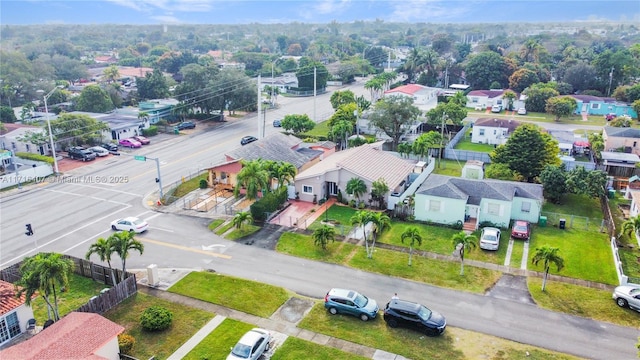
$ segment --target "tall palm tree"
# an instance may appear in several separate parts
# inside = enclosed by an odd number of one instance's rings
[[[452,239],[453,245],[455,250],[460,252],[459,253],[461,261],[461,268],[460,275],[464,275],[464,255],[466,251],[471,251],[477,247],[477,239],[475,236],[468,234],[463,231],[461,231],[453,235]]]
[[[313,232],[312,236],[314,240],[314,244],[317,246],[321,246],[323,250],[327,250],[327,245],[329,241],[335,241],[335,231],[334,227],[326,225],[322,225],[322,226],[318,228]]]
[[[54,307],[49,298],[50,294],[50,290],[46,284],[41,281],[40,273],[37,272],[35,268],[42,254],[38,254],[31,257],[25,258],[20,268],[20,279],[15,284],[18,289],[17,296],[25,295],[25,304],[30,306],[34,295],[39,294],[45,302],[47,306],[47,311],[48,319],[52,319],[51,315],[53,311]]]
[[[558,271],[562,270],[564,266],[564,259],[558,255],[559,248],[552,247],[548,245],[544,245],[536,249],[536,252],[532,259],[532,263],[535,265],[542,261],[543,262],[544,274],[542,286],[542,291],[545,291],[545,287],[550,267],[552,263],[556,265]]]
[[[355,213],[350,219],[351,225],[356,226],[360,226],[362,227],[365,244],[366,251],[368,257],[369,254],[369,244],[367,239],[366,226],[370,221],[371,211],[361,210]]]
[[[346,187],[346,192],[349,194],[354,196],[359,203],[360,196],[366,193],[367,188],[365,183],[362,179],[358,178],[352,178],[347,182]]]
[[[292,164],[288,162],[279,162],[275,172],[275,177],[278,183],[278,187],[286,185],[291,184],[297,173],[297,168]]]
[[[246,211],[244,212],[240,212],[234,215],[232,222],[233,226],[237,229],[241,229],[243,225],[244,224],[253,222],[253,218],[250,212]]]
[[[259,191],[265,191],[267,190],[270,177],[269,172],[264,167],[261,159],[251,160],[253,161],[242,161],[243,168],[237,173],[237,182],[235,190],[236,196],[243,185],[246,189],[246,195],[248,199],[252,200],[257,198]]]
[[[412,260],[413,248],[415,244],[421,245],[422,241],[422,237],[417,227],[411,227],[402,232],[401,238],[402,244],[407,240],[409,244],[409,260],[408,265],[411,266],[412,264]]]
[[[637,239],[638,235],[639,231],[640,233],[640,215],[637,216],[629,219],[625,221],[622,225],[622,233],[631,236],[632,234],[636,236]]]
[[[378,234],[384,230],[390,228],[391,222],[389,216],[384,213],[380,212],[369,212],[369,220],[372,224],[372,241],[371,245],[369,249],[368,257],[372,258]]]
[[[125,281],[126,267],[126,261],[130,255],[130,251],[134,250],[138,252],[142,256],[144,249],[144,245],[139,241],[134,238],[135,234],[134,232],[126,231],[122,231],[113,234],[110,238],[110,243],[111,241],[113,251],[119,256],[122,262],[122,270],[121,281]]]
[[[113,282],[115,285],[116,281],[111,263],[111,256],[113,253],[112,245],[110,239],[111,238],[98,238],[89,248],[85,256],[86,260],[90,260],[91,255],[95,254],[98,255],[99,260],[107,263],[110,270],[110,275]]]

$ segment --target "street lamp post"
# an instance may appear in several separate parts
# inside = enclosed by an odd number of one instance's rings
[[[374,45],[370,45],[366,46],[363,50],[362,56],[363,62],[365,59],[365,55],[366,51],[368,48],[373,46]],[[365,77],[364,71],[363,73],[363,77]]]
[[[57,175],[59,172],[55,149],[55,145],[51,127],[50,119],[50,115],[48,111],[48,107],[47,103],[48,99],[57,89],[61,88],[61,86],[57,86],[44,96],[44,100],[46,117],[48,128],[50,144],[54,163],[54,175]],[[40,90],[37,92],[45,92]]]

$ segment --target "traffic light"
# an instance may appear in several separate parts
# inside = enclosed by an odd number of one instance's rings
[[[34,234],[32,227],[32,226],[33,225],[29,224],[24,225],[26,226],[26,230],[25,234],[28,236],[30,236]]]
[[[155,178],[155,182],[158,183],[159,183],[160,179],[159,178]]]

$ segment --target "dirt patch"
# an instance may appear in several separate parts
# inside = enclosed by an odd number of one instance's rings
[[[84,166],[104,161],[108,159],[113,159],[114,155],[107,155],[109,156],[99,157],[91,161],[86,161],[76,160],[68,158],[65,158],[58,160],[58,168],[60,173],[64,173]]]

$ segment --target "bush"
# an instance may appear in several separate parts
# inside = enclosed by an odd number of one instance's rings
[[[199,182],[199,187],[200,189],[204,189],[208,188],[208,183],[206,179],[201,179]]]
[[[147,129],[142,129],[142,135],[147,137],[154,136],[158,134],[158,128],[156,125],[152,125]]]
[[[353,208],[356,208],[356,201],[357,200],[353,199],[349,201],[349,205]]]
[[[173,316],[172,312],[165,308],[160,306],[151,306],[144,311],[141,315],[140,319],[142,328],[148,331],[161,331],[167,329],[171,325]]]
[[[337,197],[337,202],[342,203],[343,203],[343,196],[341,190],[338,190]]]
[[[14,154],[17,157],[23,159],[37,161],[45,162],[51,165],[54,163],[53,157],[33,153],[25,152],[18,152]]]
[[[119,350],[121,354],[130,355],[132,354],[132,351],[135,344],[135,339],[133,336],[126,334],[122,334],[118,335],[118,340]]]
[[[361,202],[358,204],[358,208],[361,210],[365,209],[365,204],[364,202]]]
[[[282,204],[286,202],[287,198],[287,187],[280,187],[274,191],[266,194],[262,198],[255,202],[250,206],[251,214],[255,222],[260,222],[266,220],[266,213],[270,213],[276,211]]]

